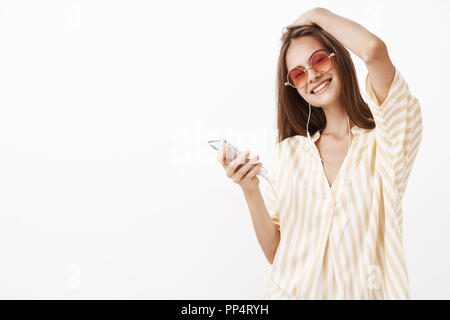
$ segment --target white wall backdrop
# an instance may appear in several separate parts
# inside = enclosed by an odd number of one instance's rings
[[[448,151],[450,104],[448,96],[450,9],[448,1],[228,1],[104,1],[97,0],[11,1],[1,0],[0,5],[0,299],[259,299],[271,268],[258,244],[248,209],[240,187],[227,178],[207,140],[225,137],[239,147],[260,155],[262,160],[275,142],[275,73],[282,29],[304,12],[316,6],[322,6],[363,25],[386,42],[394,65],[399,68],[422,105],[424,136],[403,201],[405,250],[413,299],[450,299],[450,247],[448,189],[450,155]],[[361,60],[352,53],[362,90],[367,69]]]

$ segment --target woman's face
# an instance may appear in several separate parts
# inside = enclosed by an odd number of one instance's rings
[[[305,86],[301,88],[296,88],[302,98],[313,106],[324,107],[333,104],[338,101],[341,89],[341,84],[336,65],[333,57],[331,57],[332,64],[329,70],[323,73],[317,73],[313,68],[307,69],[307,82]],[[303,36],[292,41],[288,49],[286,56],[287,69],[289,70],[296,66],[300,66],[307,68],[309,65],[311,55],[318,49],[326,49],[318,40],[310,36]],[[326,88],[317,94],[311,91],[323,82],[331,78],[331,81],[327,88]]]

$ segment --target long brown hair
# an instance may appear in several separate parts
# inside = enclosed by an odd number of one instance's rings
[[[281,38],[282,43],[277,68],[277,116],[278,142],[295,135],[301,135],[306,136],[306,126],[309,110],[309,104],[299,94],[295,88],[284,85],[287,75],[286,54],[292,40],[304,36],[311,36],[315,38],[328,50],[337,54],[334,57],[338,69],[338,73],[342,83],[342,88],[340,96],[341,101],[350,119],[359,127],[369,129],[375,128],[375,123],[371,112],[367,104],[363,99],[360,92],[354,65],[349,52],[339,41],[316,24],[312,26],[289,26]],[[319,129],[321,133],[326,125],[326,117],[322,108],[311,105],[311,115],[308,128],[311,136]]]

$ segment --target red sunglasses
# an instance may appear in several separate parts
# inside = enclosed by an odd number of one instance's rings
[[[307,75],[306,71],[312,67],[316,72],[326,72],[330,69],[331,65],[331,57],[335,55],[334,51],[329,55],[324,52],[317,52],[311,56],[310,61],[310,66],[305,69],[305,68],[298,66],[293,68],[288,72],[287,77],[287,82],[284,83],[285,86],[290,86],[296,88],[301,88],[306,85],[307,81]]]

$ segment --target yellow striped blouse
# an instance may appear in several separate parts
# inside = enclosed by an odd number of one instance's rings
[[[266,167],[269,173],[269,179],[280,199],[276,198],[275,193],[267,182],[261,184],[261,191],[268,211],[280,231],[280,242],[273,263],[269,278],[264,289],[263,299],[410,299],[409,282],[402,241],[402,199],[422,136],[422,120],[421,109],[418,99],[412,95],[404,78],[397,69],[387,97],[380,107],[367,74],[365,81],[366,100],[375,120],[376,128],[366,129],[354,126],[350,129],[353,135],[350,148],[331,187],[328,183],[315,143],[311,145],[306,137],[298,135],[287,138],[276,145]],[[314,142],[321,136],[318,130],[311,138]]]

